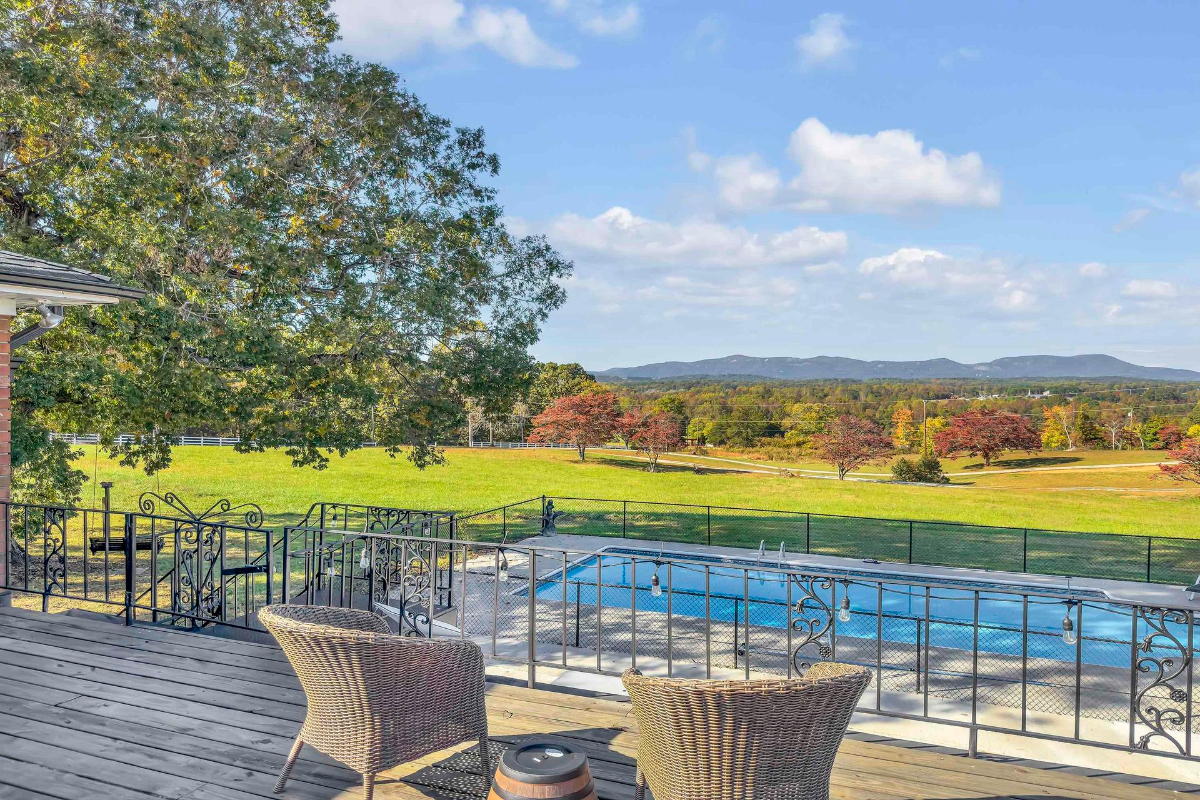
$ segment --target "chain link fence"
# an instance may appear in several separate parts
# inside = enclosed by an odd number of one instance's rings
[[[461,537],[482,542],[516,541],[545,532],[710,545],[801,553],[916,564],[1190,585],[1200,573],[1200,539],[1193,539],[981,525],[939,521],[872,518],[789,511],[607,499],[550,496],[531,499],[458,518]]]

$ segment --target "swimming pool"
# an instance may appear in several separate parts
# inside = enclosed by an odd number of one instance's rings
[[[772,629],[785,629],[802,615],[831,638],[867,639],[910,644],[923,638],[930,647],[972,648],[976,619],[980,652],[1017,656],[1023,653],[1046,659],[1128,668],[1134,627],[1133,610],[1113,602],[1101,590],[1019,585],[978,580],[937,578],[937,588],[903,583],[904,576],[874,570],[821,570],[834,577],[809,586],[807,581],[758,567],[754,562],[687,553],[660,553],[632,548],[608,548],[599,556],[590,556],[567,566],[566,595],[568,603],[626,609],[636,606],[637,613],[668,613],[678,617],[695,617]],[[561,569],[538,580],[537,598],[561,602],[564,592]],[[1170,631],[1186,643],[1187,625],[1171,624]],[[1138,619],[1136,637],[1146,636],[1148,623]],[[797,606],[810,589],[813,595],[800,610]],[[1075,645],[1078,631],[1084,632],[1082,645]],[[1064,618],[1071,619],[1070,632],[1064,631]],[[677,563],[672,558],[704,563]]]

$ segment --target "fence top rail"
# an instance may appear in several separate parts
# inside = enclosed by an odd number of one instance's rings
[[[518,506],[524,505],[535,502],[540,502],[546,499],[542,495],[530,498],[479,511],[475,511],[465,514],[458,515],[457,519],[461,522],[475,517],[493,513]]]
[[[1125,539],[1136,538],[1164,541],[1191,541],[1190,539],[1152,534],[1127,534],[1111,532],[1081,531],[1015,525],[1011,526],[984,524],[946,520],[920,520],[905,518],[890,518],[794,510],[768,509],[641,500],[582,497],[556,495],[546,496],[547,500],[664,506],[727,511],[737,511],[819,518],[827,518],[892,523],[900,525],[932,525],[971,528],[1002,531],[1014,531],[1112,537]]]
[[[456,512],[436,509],[420,509],[389,506],[380,504],[358,503],[352,503],[337,501],[319,501],[311,504],[305,517],[311,516],[314,511],[318,511],[322,508],[332,507],[343,508],[349,510],[360,510],[365,512],[376,511],[384,511],[409,514],[417,514],[432,517],[449,517],[456,516]]]
[[[1097,588],[1066,586],[1055,591],[1040,591],[1035,587],[1016,586],[1003,583],[988,584],[983,587],[904,574],[881,573],[868,577],[844,570],[765,564],[742,564],[698,559],[648,550],[633,554],[627,552],[615,553],[608,548],[592,550],[586,548],[543,544],[483,542],[427,536],[413,536],[384,532],[336,532],[345,534],[338,542],[310,548],[286,549],[287,557],[301,557],[335,551],[359,540],[380,540],[442,546],[448,550],[473,548],[542,554],[549,553],[567,560],[568,567],[593,558],[614,557],[664,567],[670,564],[711,569],[724,569],[749,573],[770,573],[784,578],[797,576],[823,584],[903,585],[922,588],[950,590],[979,596],[1002,595],[1027,598],[1044,598],[1060,604],[1082,604],[1089,602],[1128,608],[1150,609],[1187,615],[1188,620],[1199,608],[1153,601],[1140,602],[1107,596],[1096,597]],[[285,542],[289,533],[329,532],[321,530],[290,527],[284,528]],[[976,583],[987,583],[980,578]]]
[[[263,533],[271,529],[224,521],[219,519],[195,519],[159,514],[152,514],[137,510],[106,509],[90,507],[77,507],[54,504],[26,503],[6,500],[0,500],[0,508],[4,508],[8,515],[12,509],[37,510],[59,513],[66,517],[80,514],[101,516],[107,514],[113,518],[130,518],[173,523],[176,530],[191,529],[220,529],[229,532]],[[172,530],[157,531],[158,535],[168,535]]]

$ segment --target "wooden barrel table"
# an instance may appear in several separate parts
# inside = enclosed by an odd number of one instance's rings
[[[489,800],[597,800],[593,782],[586,756],[566,742],[547,740],[514,745],[504,752],[492,782]]]

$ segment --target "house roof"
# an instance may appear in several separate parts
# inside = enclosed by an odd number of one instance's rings
[[[116,283],[107,276],[63,264],[0,249],[0,284],[29,288],[31,294],[36,294],[37,290],[43,289],[104,296],[110,298],[136,300],[145,295],[145,290]]]

